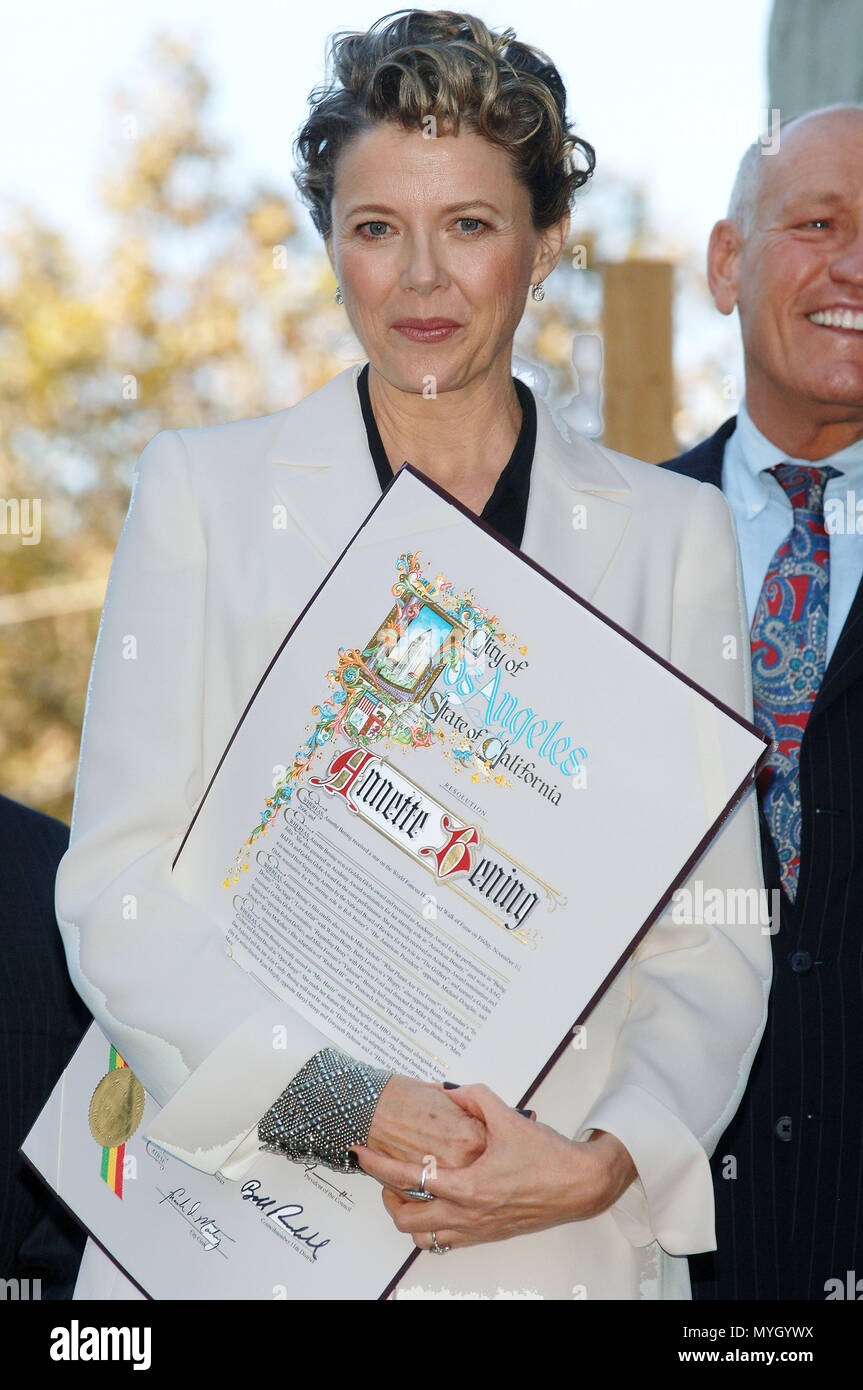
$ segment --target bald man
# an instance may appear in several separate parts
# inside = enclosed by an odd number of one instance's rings
[[[744,347],[745,396],[738,413],[703,444],[663,466],[722,487],[735,513],[750,624],[755,720],[775,743],[769,766],[758,780],[765,882],[781,893],[779,919],[771,923],[774,969],[768,1024],[740,1110],[718,1145],[713,1161],[717,1208],[717,1253],[691,1260],[694,1298],[818,1299],[863,1296],[863,590],[863,106],[842,106],[807,114],[781,127],[779,152],[770,156],[755,144],[743,158],[727,216],[712,229],[708,257],[709,285],[720,313],[738,311]]]

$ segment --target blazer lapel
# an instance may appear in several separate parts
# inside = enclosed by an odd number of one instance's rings
[[[355,382],[363,363],[346,369],[285,413],[266,460],[272,469],[273,493],[327,567],[333,564],[382,494],[370,454]],[[580,436],[565,437],[545,403],[537,397],[537,436],[522,551],[585,599],[590,599],[609,566],[632,513],[625,500],[631,488],[613,463],[613,455]],[[394,534],[410,531],[411,513],[393,517]]]
[[[613,462],[613,455],[577,434],[563,436],[557,420],[542,400],[537,398],[537,438],[522,551],[584,599],[590,601],[609,567],[632,514],[627,501],[631,488]]]
[[[284,413],[284,419],[266,459],[272,467],[273,493],[328,568],[333,564],[382,493],[369,449],[355,382],[363,363],[346,369]]]

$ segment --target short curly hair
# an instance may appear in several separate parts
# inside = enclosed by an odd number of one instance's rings
[[[311,112],[293,145],[298,167],[294,176],[301,198],[309,207],[314,225],[325,241],[332,232],[331,207],[337,161],[351,139],[383,120],[397,123],[406,129],[418,129],[433,116],[436,124],[458,134],[460,122],[508,152],[515,175],[530,193],[533,226],[540,231],[559,221],[572,205],[575,193],[594,172],[594,147],[570,131],[566,115],[566,92],[558,71],[546,54],[517,40],[511,27],[494,33],[475,15],[410,9],[387,14],[364,32],[340,31],[331,37],[327,80],[310,93]]]

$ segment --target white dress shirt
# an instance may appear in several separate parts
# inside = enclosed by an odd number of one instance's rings
[[[793,529],[792,504],[777,479],[768,474],[768,470],[785,461],[805,467],[836,467],[843,475],[829,480],[824,492],[825,522],[830,538],[830,578],[826,659],[828,663],[845,623],[863,573],[863,438],[831,456],[816,461],[791,458],[762,434],[751,419],[744,400],[739,409],[736,428],[726,442],[722,470],[722,488],[734,513],[740,549],[748,620],[751,627],[766,571],[776,551]]]

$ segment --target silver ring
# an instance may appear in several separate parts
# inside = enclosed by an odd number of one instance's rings
[[[437,1240],[436,1233],[432,1230],[432,1245],[430,1248],[430,1253],[442,1255],[448,1252],[452,1249],[451,1245],[440,1246]]]
[[[422,1171],[419,1187],[404,1189],[406,1195],[416,1200],[421,1200],[425,1201],[434,1200],[435,1194],[425,1191],[425,1184],[428,1173],[425,1166]]]

